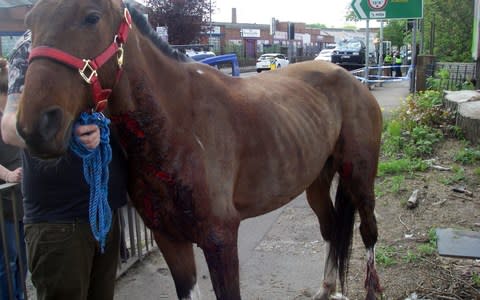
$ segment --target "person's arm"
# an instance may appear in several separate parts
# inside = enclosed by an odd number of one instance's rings
[[[13,145],[19,147],[25,147],[24,140],[17,134],[16,125],[16,116],[18,105],[20,98],[21,94],[16,93],[12,93],[7,96],[7,102],[4,110],[3,115],[1,122],[1,126],[2,138],[5,143]]]
[[[12,171],[11,171],[3,166],[4,165],[0,165],[0,179],[6,182],[7,183],[17,183],[21,181],[22,172],[22,168],[20,167]]]

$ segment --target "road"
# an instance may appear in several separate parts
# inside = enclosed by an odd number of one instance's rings
[[[289,204],[283,207],[262,216],[246,220],[241,223],[239,234],[239,252],[241,291],[243,299],[310,299],[318,289],[322,278],[324,261],[324,243],[321,237],[317,220],[307,203],[303,193]],[[175,288],[167,267],[161,255],[157,250],[135,266],[117,281],[115,300],[123,300],[140,299],[145,300],[168,299],[176,299]],[[408,82],[385,83],[383,87],[376,87],[372,90],[386,117],[408,94]],[[199,284],[203,299],[215,299],[207,267],[201,249],[197,248],[195,252],[198,272]],[[241,76],[255,76],[255,72]]]

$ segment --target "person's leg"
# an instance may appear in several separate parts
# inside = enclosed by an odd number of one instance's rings
[[[17,251],[17,259],[16,263],[17,267],[16,277],[15,282],[16,280],[17,287],[16,291],[17,299],[24,299],[25,295],[23,289],[27,274],[27,264],[25,239],[24,228],[23,222],[18,222],[19,241],[19,245],[16,245]]]
[[[101,253],[99,248],[98,248],[92,264],[92,268],[90,282],[90,287],[88,295],[88,300],[113,300],[114,296],[114,290],[120,251],[120,230],[118,217],[116,213],[114,213],[112,219],[112,226],[108,235],[107,242],[103,253]]]
[[[28,266],[32,276],[32,281],[37,291],[37,300],[54,299],[85,300],[87,297],[93,258],[95,254],[97,242],[92,237],[89,223],[58,224],[42,223],[25,225],[25,234],[27,246]]]

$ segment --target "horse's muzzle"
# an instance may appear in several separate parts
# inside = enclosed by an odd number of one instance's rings
[[[24,139],[27,146],[32,155],[42,158],[50,158],[57,157],[63,154],[66,150],[64,135],[62,135],[59,141],[58,134],[62,127],[63,121],[63,111],[59,108],[50,108],[41,113],[41,114],[37,120],[36,125],[33,125],[31,129],[27,130],[21,126],[19,122],[17,122],[17,133]]]

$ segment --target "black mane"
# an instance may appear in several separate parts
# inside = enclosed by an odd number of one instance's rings
[[[130,13],[133,21],[142,34],[148,37],[165,55],[178,61],[185,62],[192,62],[193,60],[181,52],[177,50],[172,47],[157,34],[150,25],[145,17],[129,3],[126,3],[126,6]]]

